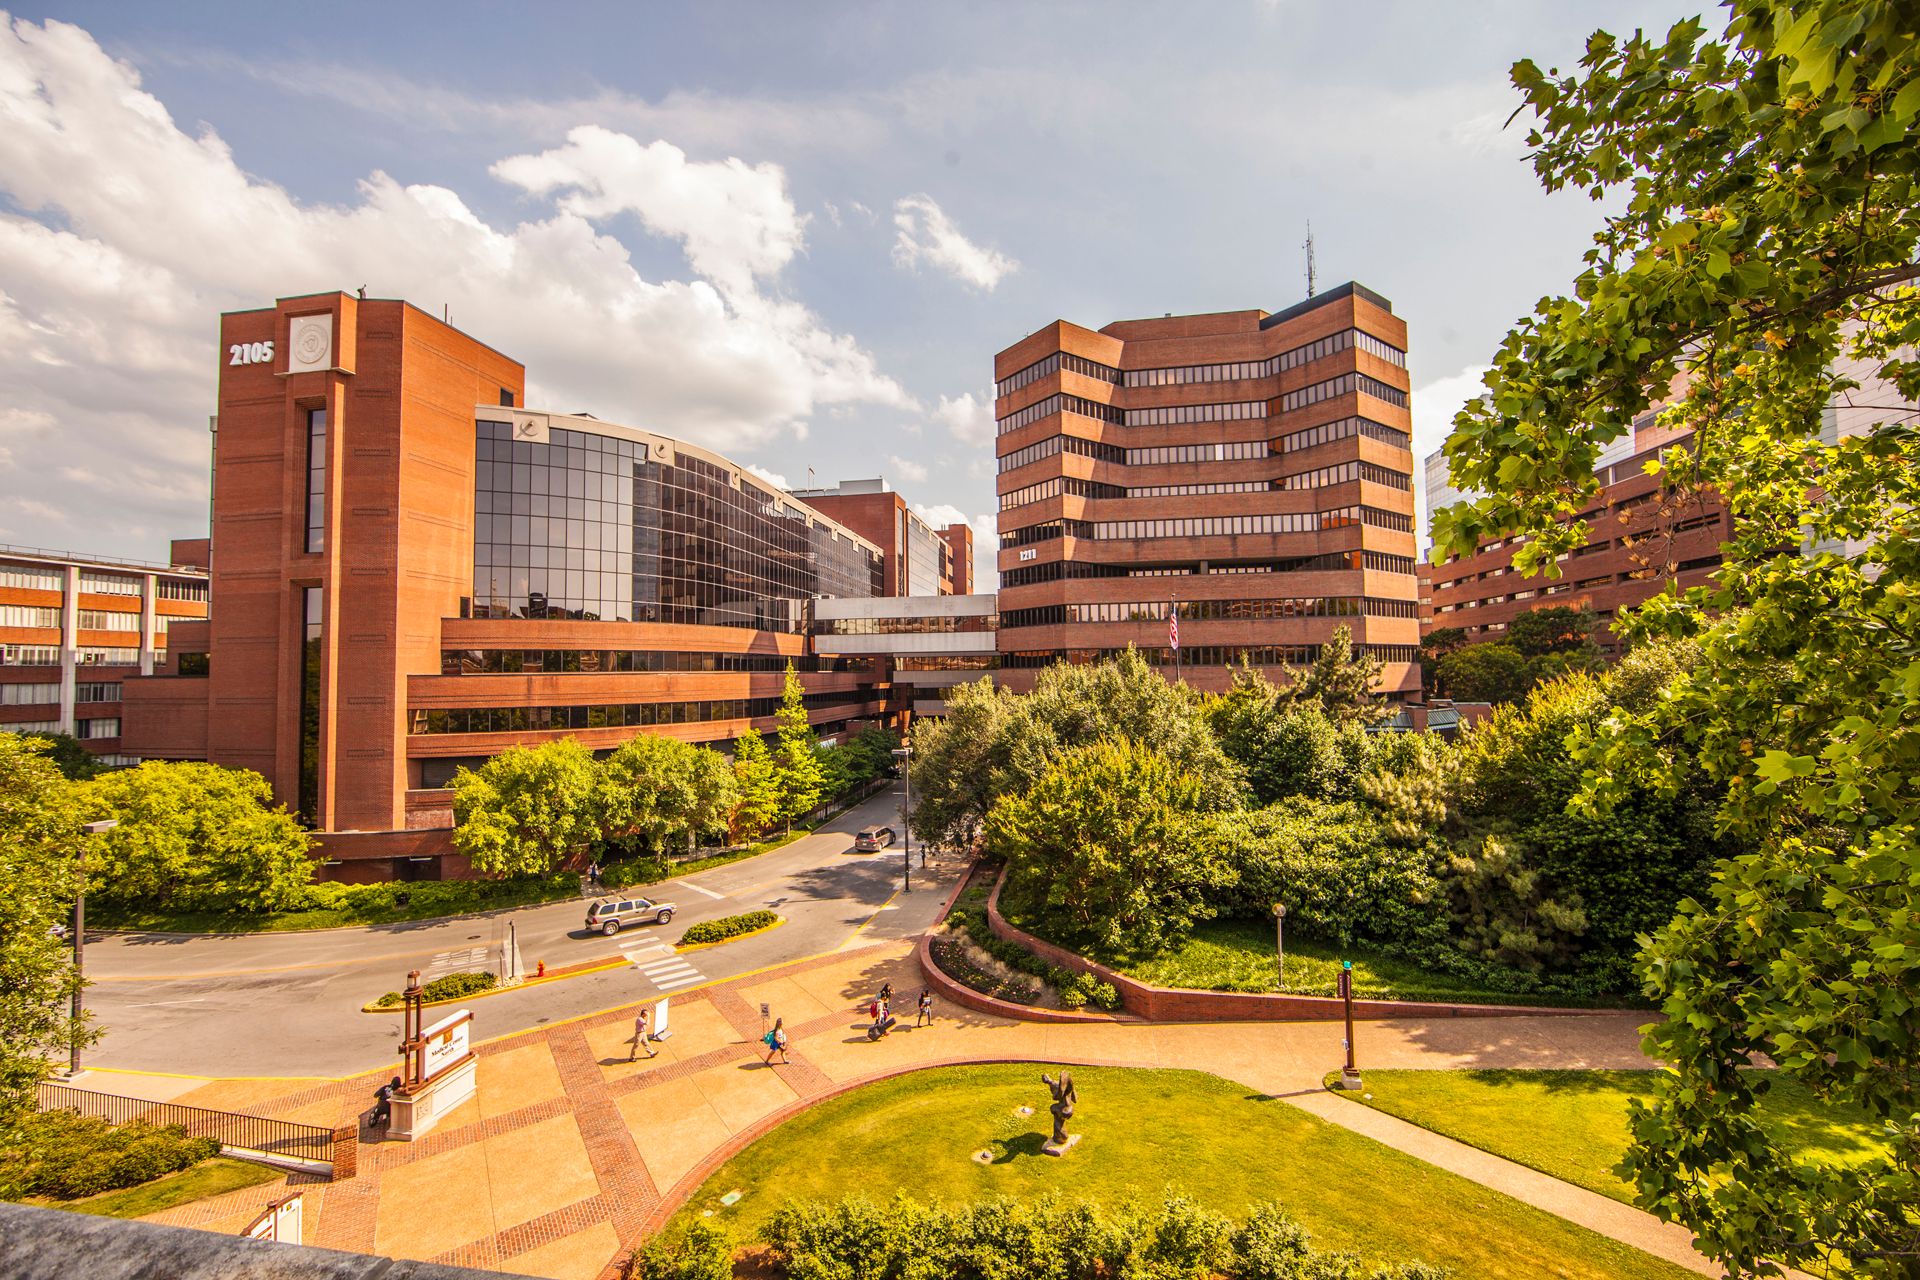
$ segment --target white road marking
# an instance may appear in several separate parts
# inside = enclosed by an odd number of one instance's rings
[[[693,966],[682,962],[670,964],[638,965],[634,966],[651,979],[673,978],[691,974],[698,974],[698,970]]]
[[[725,899],[728,895],[710,890],[686,880],[677,880],[673,882],[713,899],[719,900]]]
[[[666,944],[653,940],[636,939],[632,942],[617,944],[619,949],[630,958],[641,955],[657,952],[671,954],[673,949]]]
[[[688,976],[667,981],[655,979],[653,984],[660,990],[669,990],[697,983],[705,980],[705,976],[695,971]]]
[[[152,1002],[146,1002],[133,1004],[127,1007],[156,1007],[168,1005],[177,1005],[199,1003],[205,1002],[205,998],[186,999]]]

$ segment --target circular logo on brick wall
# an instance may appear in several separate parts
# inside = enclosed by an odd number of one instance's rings
[[[330,336],[325,328],[320,326],[309,326],[303,328],[294,342],[294,357],[297,362],[304,364],[311,364],[320,360],[325,356]]]

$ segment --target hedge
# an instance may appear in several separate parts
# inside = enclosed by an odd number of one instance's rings
[[[0,1145],[0,1199],[33,1196],[69,1200],[139,1185],[189,1168],[218,1154],[220,1144],[212,1138],[190,1138],[183,1126],[156,1126],[139,1120],[116,1127],[99,1117],[86,1117],[72,1111],[49,1111],[25,1115]]]
[[[771,927],[781,920],[777,913],[763,909],[694,924],[685,931],[679,941],[679,945],[719,942]]]
[[[424,1000],[428,1002],[451,1000],[493,989],[499,981],[494,973],[470,971],[447,975],[425,985],[422,990]],[[400,1007],[404,1002],[404,993],[391,991],[381,996],[375,1003],[379,1007]]]

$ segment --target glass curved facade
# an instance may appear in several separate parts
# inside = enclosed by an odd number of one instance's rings
[[[609,620],[740,627],[792,632],[804,629],[808,599],[817,596],[867,598],[883,594],[883,565],[880,553],[810,513],[800,502],[692,453],[676,452],[671,461],[650,460],[645,441],[554,426],[545,441],[514,439],[511,423],[482,419],[477,422],[473,611],[474,617]]]

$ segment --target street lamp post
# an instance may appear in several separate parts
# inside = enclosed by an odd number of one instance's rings
[[[1277,980],[1279,988],[1284,989],[1284,922],[1287,912],[1286,905],[1276,902],[1273,906],[1276,925]]]
[[[1340,1079],[1336,1087],[1343,1090],[1358,1090],[1362,1088],[1362,1078],[1357,1067],[1354,1040],[1352,994],[1352,962],[1343,960],[1338,982],[1338,990],[1344,1004],[1345,1038],[1344,1042],[1345,1058]]]
[[[903,833],[903,892],[911,893],[911,747],[910,742],[911,712],[907,712],[901,747],[894,749],[891,755],[901,760],[906,782],[902,819]]]
[[[86,882],[85,869],[86,847],[84,841],[75,854],[80,874],[75,900],[72,934],[73,961],[75,972],[71,1000],[70,1053],[69,1078],[77,1077],[81,1071],[84,965],[85,895]],[[83,824],[82,831],[89,836],[101,834],[118,826],[117,819],[109,819]]]

